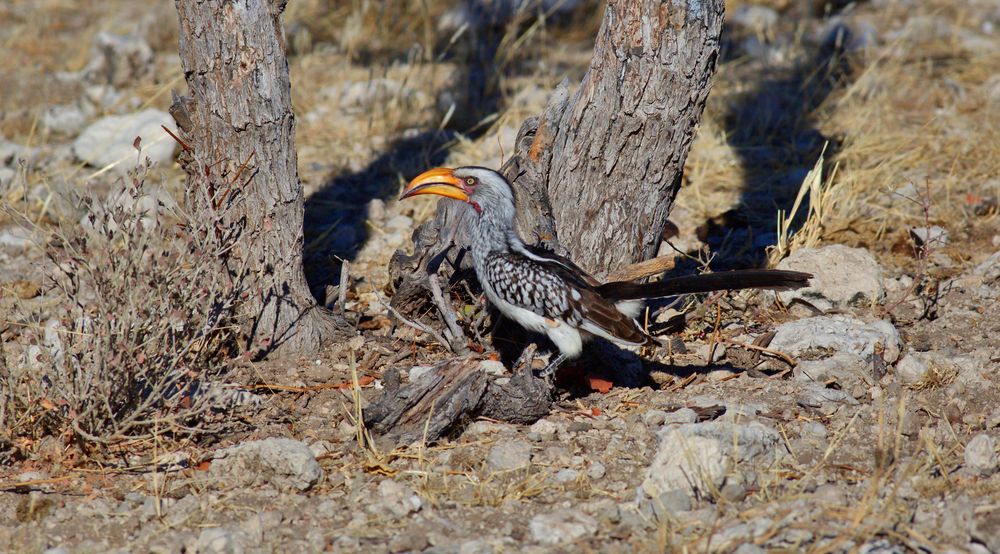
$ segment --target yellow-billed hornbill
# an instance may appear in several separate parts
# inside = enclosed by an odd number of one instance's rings
[[[805,287],[812,275],[800,272],[775,270],[743,270],[678,277],[651,283],[617,282],[602,284],[566,258],[524,243],[515,228],[516,207],[512,188],[503,176],[489,168],[469,167],[430,169],[417,176],[404,189],[401,199],[424,194],[434,194],[465,202],[472,212],[468,216],[470,249],[477,277],[489,301],[504,315],[529,330],[545,334],[561,352],[541,373],[549,376],[565,359],[579,356],[585,339],[596,335],[617,344],[633,346],[656,343],[635,320],[642,308],[642,300],[692,293],[753,288],[783,290]]]

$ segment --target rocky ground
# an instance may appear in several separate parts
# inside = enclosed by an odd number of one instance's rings
[[[686,326],[663,347],[642,351],[642,368],[568,367],[553,413],[528,426],[475,419],[440,442],[396,445],[372,436],[358,422],[357,413],[381,394],[383,372],[395,366],[411,381],[447,354],[432,338],[392,321],[381,301],[392,293],[386,266],[395,249],[408,249],[411,230],[433,213],[433,202],[396,203],[400,181],[433,163],[499,165],[525,115],[539,112],[555,82],[582,77],[600,9],[586,2],[540,3],[553,11],[547,23],[500,10],[490,24],[479,12],[436,0],[419,12],[385,16],[376,2],[329,8],[320,2],[292,3],[286,16],[302,177],[307,191],[307,261],[311,275],[339,272],[340,258],[352,260],[347,308],[358,320],[359,336],[310,360],[256,363],[233,361],[223,376],[230,399],[219,432],[193,440],[162,436],[87,451],[59,436],[17,435],[9,390],[0,404],[4,465],[0,470],[0,549],[21,552],[269,552],[273,551],[458,552],[639,551],[1000,552],[1000,340],[1000,235],[997,230],[1000,159],[1000,11],[993,2],[912,1],[728,3],[724,56],[672,218],[680,233],[661,253],[677,252],[678,270],[710,264],[715,270],[766,262],[816,274],[812,287],[795,292],[726,294],[658,307],[650,316],[654,327],[685,316]],[[0,264],[0,330],[8,372],[36,371],[60,349],[58,324],[68,308],[45,254],[56,233],[84,232],[89,207],[75,198],[86,195],[144,218],[140,231],[167,241],[183,182],[171,141],[158,132],[172,88],[182,88],[172,4],[109,1],[82,8],[68,1],[0,6],[2,40],[11,53],[0,64],[5,90],[0,107]],[[463,28],[488,36],[489,25],[504,29],[491,69],[504,77],[461,92],[440,84],[478,77],[458,39],[449,55],[424,56]],[[123,175],[135,163],[137,134],[154,165],[138,198],[124,192]],[[791,238],[774,228],[778,210],[790,210],[804,182],[807,195]],[[471,121],[457,122],[456,106],[485,106]],[[509,371],[490,358],[487,340],[482,365],[495,374]],[[522,51],[515,57],[502,48],[513,41]]]

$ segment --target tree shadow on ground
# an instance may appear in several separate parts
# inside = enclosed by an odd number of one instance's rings
[[[836,137],[825,136],[818,128],[815,112],[832,93],[846,85],[851,75],[851,60],[842,45],[847,43],[846,27],[832,39],[811,47],[793,67],[770,67],[766,64],[749,64],[744,70],[746,75],[763,74],[750,91],[740,95],[728,110],[723,120],[728,142],[739,158],[744,183],[739,202],[735,207],[705,222],[698,230],[699,237],[715,255],[712,266],[715,271],[765,265],[767,258],[767,248],[777,243],[776,218],[778,210],[790,210],[806,176],[824,150],[827,159],[836,154],[842,141]],[[803,214],[808,213],[808,197],[799,210],[793,225],[793,230],[803,223]]]
[[[400,178],[407,179],[428,168],[443,164],[459,135],[474,141],[490,128],[483,124],[485,118],[504,109],[499,78],[518,74],[527,69],[499,55],[512,33],[521,32],[531,21],[531,13],[525,13],[508,20],[509,14],[492,14],[483,11],[472,14],[484,22],[475,29],[465,34],[459,43],[451,43],[450,37],[441,38],[449,44],[439,44],[437,50],[447,52],[440,58],[457,63],[459,71],[447,85],[453,91],[447,91],[455,104],[446,129],[424,132],[397,140],[387,150],[362,170],[351,173],[329,175],[320,189],[305,200],[304,239],[303,247],[306,278],[312,292],[321,304],[329,304],[331,299],[326,298],[327,286],[339,284],[341,260],[353,260],[369,238],[367,209],[372,199],[390,200],[399,192]],[[568,12],[549,20],[551,26],[564,26],[576,20],[577,14]],[[392,63],[393,59],[368,59],[367,64]]]
[[[454,137],[454,133],[443,131],[432,131],[396,141],[389,149],[360,171],[330,176],[323,187],[305,200],[304,235],[304,262],[307,281],[316,298],[324,302],[325,286],[338,284],[340,260],[352,260],[368,239],[368,206],[372,199],[390,199],[399,192],[399,177],[413,175],[423,168],[441,165],[447,157],[449,144]]]

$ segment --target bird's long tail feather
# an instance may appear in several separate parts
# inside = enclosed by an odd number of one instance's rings
[[[781,290],[790,290],[808,286],[812,275],[808,273],[782,270],[768,270],[742,270],[703,274],[671,278],[652,283],[612,282],[597,287],[596,291],[608,300],[619,301],[658,298],[683,294],[702,293],[723,290],[758,289]]]

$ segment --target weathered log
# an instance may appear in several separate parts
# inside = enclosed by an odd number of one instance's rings
[[[418,379],[402,387],[398,368],[390,369],[384,376],[385,389],[379,399],[364,409],[364,423],[373,432],[392,442],[407,444],[425,440],[432,443],[463,424],[479,416],[520,424],[532,423],[549,413],[552,400],[552,386],[546,381],[532,376],[530,360],[506,382],[501,382],[481,369],[479,359],[471,357],[459,357],[446,360],[435,365]]]

